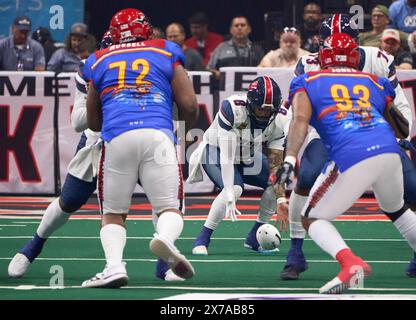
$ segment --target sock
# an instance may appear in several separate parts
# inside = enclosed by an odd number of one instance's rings
[[[101,228],[100,235],[102,246],[103,247],[108,267],[119,264],[122,262],[124,248],[126,243],[126,229],[120,225],[114,224],[108,224]]]
[[[268,223],[276,211],[276,195],[274,190],[271,186],[267,188],[266,188],[263,193],[260,202],[260,207],[258,215],[256,221],[263,223],[261,224]]]
[[[291,249],[301,250],[302,248],[303,243],[304,239],[302,238],[291,238]]]
[[[260,245],[259,244],[256,237],[257,230],[258,230],[260,226],[264,225],[265,223],[257,221],[256,221],[252,228],[248,234],[246,238],[245,243],[251,246],[252,249],[257,251]]]
[[[159,217],[157,216],[156,211],[152,210],[152,220],[154,229],[157,230],[157,225]]]
[[[44,214],[40,224],[37,230],[37,235],[42,238],[46,239],[68,221],[70,214],[63,211],[59,204],[59,198],[57,198],[49,205]]]
[[[291,244],[290,249],[287,256],[286,266],[292,266],[297,268],[298,269],[302,270],[306,270],[306,260],[303,254],[302,250],[302,246],[304,239],[294,238],[291,239]]]
[[[304,239],[306,235],[306,231],[303,227],[301,220],[301,213],[303,208],[307,202],[308,196],[303,196],[298,194],[294,191],[292,191],[289,201],[289,212],[290,234],[290,238],[295,238]]]
[[[413,250],[414,251],[416,251],[416,215],[409,209],[401,215],[393,224],[404,238],[406,239]]]
[[[222,191],[216,198],[213,202],[211,206],[211,208],[206,221],[204,224],[204,226],[212,230],[214,230],[218,227],[219,223],[223,220],[225,216],[226,206],[225,193],[224,188]],[[237,185],[234,185],[234,190],[235,200],[237,201],[238,199],[241,195],[243,190],[242,190],[241,186]]]
[[[157,228],[156,230],[159,236],[170,241],[173,244],[179,237],[183,229],[184,222],[182,216],[175,212],[167,211],[160,215],[157,224]]]
[[[163,260],[159,258],[157,261],[156,268],[155,276],[160,279],[164,280],[165,278],[166,273],[169,269],[169,266]]]
[[[266,223],[262,222],[256,221],[249,233],[249,235],[254,235],[255,238],[257,231],[260,227],[261,226],[265,224]]]
[[[35,234],[33,238],[28,242],[26,244],[19,252],[26,256],[31,263],[33,262],[35,258],[39,255],[42,250],[44,244],[46,240],[38,236],[38,234]]]
[[[204,226],[203,227],[201,231],[197,237],[194,243],[194,247],[202,245],[206,247],[208,247],[211,239],[211,236],[214,230],[208,228]]]
[[[336,259],[337,253],[344,249],[348,248],[348,247],[336,229],[329,221],[323,220],[315,220],[310,226],[308,232],[310,236],[319,247],[326,252]]]

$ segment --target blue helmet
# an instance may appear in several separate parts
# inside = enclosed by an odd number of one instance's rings
[[[320,37],[322,41],[323,41],[333,34],[336,33],[343,33],[348,35],[357,41],[358,40],[359,32],[358,26],[354,22],[349,15],[345,14],[335,14],[325,19],[322,23],[319,32]]]
[[[247,102],[246,106],[248,111],[248,114],[255,128],[264,130],[275,118],[279,110],[282,103],[282,98],[281,91],[277,83],[271,78],[267,76],[263,76],[255,79],[249,86],[247,94]]]
[[[100,44],[100,49],[105,49],[113,44],[112,37],[111,39],[111,34],[108,30],[103,36],[103,37]]]

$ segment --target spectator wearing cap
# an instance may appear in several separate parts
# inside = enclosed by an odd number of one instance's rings
[[[199,52],[194,49],[190,48],[185,45],[185,31],[183,26],[179,23],[174,22],[170,24],[166,27],[166,39],[173,42],[177,43],[182,49],[185,55],[185,68],[189,71],[203,71],[207,69],[204,64],[203,59]]]
[[[303,16],[303,23],[297,26],[297,29],[300,31],[302,40],[302,48],[312,53],[319,51],[319,30],[323,19],[322,10],[319,4],[314,2],[310,2],[304,7]]]
[[[45,59],[46,65],[50,59],[52,55],[58,48],[55,46],[54,41],[50,32],[47,28],[42,27],[38,27],[32,34],[32,39],[39,42],[42,46],[44,50],[45,55]]]
[[[87,30],[87,26],[82,23],[76,23],[72,25],[70,34],[68,36],[65,41],[65,47],[57,50],[52,56],[50,60],[47,65],[47,70],[57,72],[74,72],[78,71],[80,61],[88,56],[85,43],[88,35]]]
[[[272,50],[267,53],[260,62],[259,67],[279,67],[292,68],[294,69],[300,57],[309,54],[309,52],[301,48],[301,39],[300,32],[296,28],[292,27],[286,27],[280,34],[279,40],[280,48],[276,50]]]
[[[382,35],[380,44],[380,48],[390,54],[394,57],[394,64],[396,69],[412,69],[413,61],[412,55],[409,52],[402,49],[400,43],[400,38],[399,31],[394,29],[385,29]]]
[[[383,5],[376,5],[371,12],[371,18],[372,30],[366,32],[360,33],[360,45],[364,46],[368,46],[379,47],[382,34],[385,29],[386,29],[390,22],[389,15],[389,11],[387,7]],[[401,40],[401,44],[403,48],[408,48],[407,42],[408,34],[399,31]]]
[[[209,24],[209,20],[207,15],[202,12],[197,12],[189,18],[190,31],[192,36],[185,41],[185,45],[196,50],[200,53],[204,60],[204,64],[207,65],[213,51],[220,43],[224,41],[224,37],[223,36],[213,32],[209,32],[208,28]]]
[[[217,79],[221,78],[219,69],[222,67],[237,66],[257,66],[264,55],[263,49],[259,46],[255,45],[250,41],[249,36],[251,32],[251,27],[247,18],[243,16],[237,16],[232,19],[230,26],[230,31],[231,39],[223,42],[216,48],[212,54],[208,64],[207,69],[213,72]]]
[[[20,16],[15,18],[12,28],[12,35],[4,39],[0,40],[0,70],[17,71],[45,71],[45,57],[43,47],[37,42],[29,38],[28,36],[31,29],[31,20],[26,16]]]

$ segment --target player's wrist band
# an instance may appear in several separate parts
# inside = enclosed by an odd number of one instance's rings
[[[289,163],[294,167],[296,166],[297,159],[295,158],[297,157],[291,156],[286,156],[284,160],[284,162],[288,162]]]
[[[277,205],[280,205],[282,203],[286,203],[287,201],[285,197],[279,197],[276,201]]]

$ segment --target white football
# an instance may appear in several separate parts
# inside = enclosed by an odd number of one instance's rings
[[[263,224],[257,231],[256,236],[257,240],[261,247],[265,250],[272,250],[278,248],[281,242],[281,237],[280,233],[276,227],[270,224]]]

